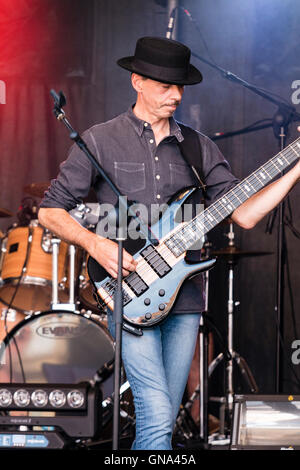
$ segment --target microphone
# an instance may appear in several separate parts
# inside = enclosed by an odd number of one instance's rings
[[[175,25],[175,19],[176,11],[177,7],[174,7],[172,11],[169,18],[169,21],[166,34],[166,38],[171,39],[173,30]]]
[[[66,99],[62,91],[60,91],[58,95],[53,88],[52,90],[51,88],[50,93],[54,100],[56,106],[57,106],[60,108],[66,105]]]

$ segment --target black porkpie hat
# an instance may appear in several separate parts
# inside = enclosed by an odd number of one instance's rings
[[[157,37],[141,37],[137,42],[134,56],[130,56],[122,58],[117,61],[118,65],[125,69],[160,82],[181,85],[192,85],[202,82],[202,75],[197,68],[190,64],[190,60],[191,52],[189,48],[182,43],[169,39]]]

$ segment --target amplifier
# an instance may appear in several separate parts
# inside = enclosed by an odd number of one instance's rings
[[[269,449],[280,450],[287,450],[300,449],[300,395],[234,395],[233,416],[230,448],[233,450]]]

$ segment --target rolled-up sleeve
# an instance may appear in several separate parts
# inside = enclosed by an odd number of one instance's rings
[[[57,178],[53,179],[40,204],[40,208],[62,208],[69,211],[82,201],[88,194],[95,181],[96,171],[86,155],[80,149],[76,144],[73,144],[65,161],[61,163]],[[96,151],[90,131],[86,131],[82,136],[91,152],[96,156]]]

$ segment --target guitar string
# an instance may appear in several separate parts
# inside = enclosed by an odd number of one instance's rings
[[[264,164],[217,201],[204,211],[182,227],[178,228],[174,231],[169,239],[177,235],[183,234],[187,230],[191,229],[195,234],[195,223],[197,229],[197,220],[202,219],[202,224],[205,217],[205,212],[208,211],[211,213],[216,212],[222,216],[219,222],[217,215],[212,215],[218,223],[224,219],[224,215],[215,207],[219,205],[220,209],[224,211],[224,206],[221,201],[232,196],[238,199],[240,205],[248,199],[252,194],[248,195],[240,186],[244,185],[244,187],[247,183],[254,188],[255,192],[262,188],[296,159],[299,158],[299,154],[293,147],[296,141],[279,154],[285,153],[287,157],[291,155],[295,157],[292,161],[278,167],[275,162],[278,162],[278,154]],[[139,269],[137,272],[140,276],[144,275],[148,271],[150,275],[153,274],[153,268],[151,268],[145,259],[139,260]],[[157,248],[157,250],[162,257],[165,254],[170,254],[170,248],[166,248],[165,243],[168,240],[164,240],[163,245]],[[186,241],[182,240],[177,240],[173,246],[177,247],[184,248],[182,255],[188,248],[185,246],[179,246]],[[257,175],[264,172],[268,175],[269,180],[261,180]],[[166,261],[166,259],[161,259],[161,261],[155,266],[158,267]],[[150,260],[158,254],[155,252],[147,258]],[[126,276],[126,279],[133,275],[135,274],[133,272]],[[136,278],[135,284],[141,281],[140,279]],[[157,275],[153,275],[153,280],[157,279]],[[229,213],[225,217],[230,214],[233,210],[225,211]],[[210,230],[217,224],[213,225],[209,222],[212,227],[208,229]],[[114,283],[114,278],[108,283]],[[291,148],[292,152],[286,150]],[[196,240],[193,240],[192,247]],[[282,157],[286,160],[285,155]],[[108,293],[107,297],[111,297]],[[107,300],[104,297],[103,301]],[[240,200],[239,196],[242,196]]]

